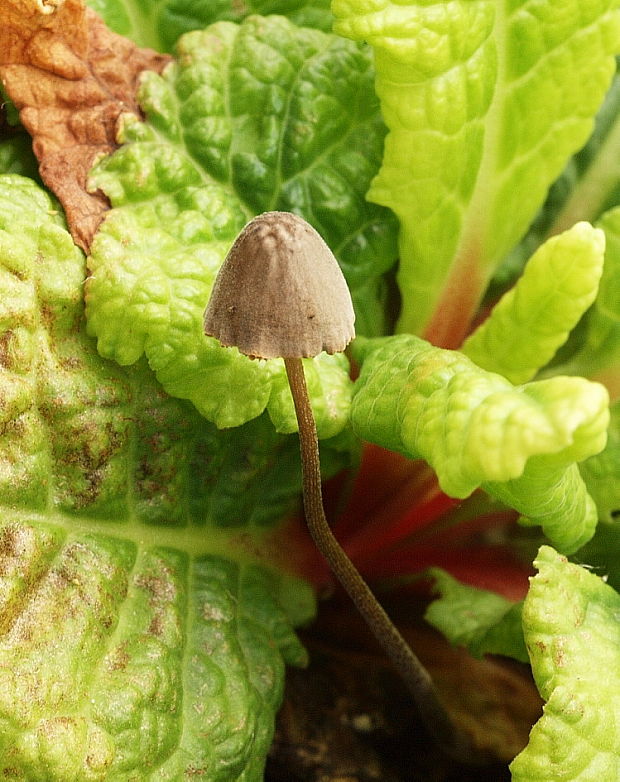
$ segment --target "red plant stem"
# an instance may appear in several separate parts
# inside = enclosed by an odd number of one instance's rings
[[[397,516],[393,521],[386,523],[385,516],[391,517],[391,512],[375,515],[371,523],[364,525],[358,532],[343,543],[343,547],[361,568],[367,560],[376,556],[378,552],[409,536],[414,532],[425,528],[459,503],[459,501],[449,497],[439,490],[436,483],[430,487],[425,496],[421,496],[413,507],[409,506],[404,514]],[[389,511],[395,510],[391,507]]]
[[[398,578],[400,576],[409,577],[416,573],[422,574],[429,567],[438,567],[444,569],[460,581],[482,589],[487,589],[502,595],[510,600],[517,601],[524,597],[528,588],[528,577],[533,574],[530,568],[519,562],[507,547],[469,547],[465,546],[448,549],[443,546],[432,543],[400,548],[384,553],[381,558],[374,561],[364,569],[366,577],[375,581]]]
[[[351,495],[344,509],[337,517],[332,528],[337,537],[342,540],[346,539],[356,531],[364,520],[381,514],[383,518],[397,518],[407,511],[415,503],[428,482],[430,470],[424,462],[408,459],[401,455],[374,445],[365,443],[361,463],[352,488]]]
[[[465,241],[453,262],[451,270],[443,285],[443,289],[432,314],[423,331],[422,337],[437,347],[452,349],[459,348],[471,327],[471,323],[475,315],[488,281],[487,275],[483,273],[480,267],[480,248],[476,240]],[[406,331],[406,324],[400,324],[399,331]]]

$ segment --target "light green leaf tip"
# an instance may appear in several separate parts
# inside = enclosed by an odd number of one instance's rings
[[[375,52],[378,94],[389,131],[382,168],[372,185],[368,198],[393,208],[401,223],[399,281],[404,303],[399,329],[425,335],[437,344],[454,344],[455,334],[434,338],[440,327],[433,318],[446,319],[445,308],[458,300],[464,313],[454,312],[463,333],[497,263],[525,232],[569,157],[583,145],[593,129],[593,119],[615,72],[614,56],[620,49],[620,11],[615,0],[549,0],[425,2],[417,0],[334,0],[335,30],[345,36],[370,42]]]
[[[620,623],[620,596],[598,576],[568,561],[549,547],[542,547],[534,563],[539,572],[532,580],[523,608],[523,627],[536,685],[546,702],[543,715],[533,728],[528,745],[511,764],[512,782],[616,782],[620,777],[620,742],[618,731],[620,720]]]
[[[439,568],[432,568],[427,572],[434,580],[434,589],[440,596],[431,602],[425,613],[425,620],[445,635],[452,644],[466,647],[474,656],[481,657],[486,654],[498,654],[512,657],[523,662],[528,662],[529,658],[525,647],[521,625],[521,603],[515,603],[494,592],[473,587],[460,582],[445,571]]]
[[[568,374],[579,374],[604,383],[609,391],[613,401],[620,399],[620,297],[618,293],[620,289],[620,207],[615,207],[604,213],[597,223],[597,227],[604,231],[606,240],[605,261],[598,294],[594,303],[584,321],[574,353],[567,356],[557,371]]]
[[[501,374],[515,384],[527,382],[548,363],[595,298],[603,269],[605,245],[605,233],[582,221],[561,235],[550,238],[540,247],[528,262],[523,275],[495,306],[487,320],[463,343],[462,352],[481,368]]]
[[[532,523],[542,523],[546,531],[565,551],[572,551],[590,537],[596,523],[596,511],[574,464],[603,449],[609,417],[608,396],[605,387],[581,378],[556,377],[515,387],[501,375],[484,371],[459,352],[439,349],[412,335],[355,341],[354,356],[363,364],[354,391],[351,418],[354,430],[359,437],[415,458],[422,457],[435,469],[442,489],[451,496],[464,498],[480,486],[529,517]]]
[[[384,132],[372,86],[372,69],[368,50],[317,30],[297,28],[283,17],[249,17],[242,25],[220,22],[204,31],[189,33],[178,43],[178,60],[160,75],[145,75],[139,96],[148,121],[127,121],[122,131],[123,147],[99,163],[91,177],[91,185],[104,191],[114,204],[92,245],[86,296],[89,333],[96,336],[100,354],[127,366],[144,354],[167,393],[190,400],[203,415],[220,427],[238,426],[267,410],[279,431],[289,432],[295,424],[281,361],[253,361],[203,335],[202,320],[214,277],[236,235],[254,213],[275,209],[291,211],[306,217],[332,247],[344,271],[355,303],[358,288],[367,302],[369,284],[376,289],[396,255],[394,218],[387,210],[368,203],[363,196],[379,164]],[[346,426],[351,392],[346,359],[323,357],[307,364],[319,437],[332,437]],[[379,307],[362,321],[380,332]]]

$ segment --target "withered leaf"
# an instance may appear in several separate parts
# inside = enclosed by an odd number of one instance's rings
[[[116,135],[119,116],[126,112],[139,113],[135,95],[140,73],[148,69],[160,72],[170,60],[169,56],[136,47],[131,41],[111,32],[93,11],[85,7],[83,0],[3,0],[0,9],[0,78],[8,95],[18,109],[21,121],[32,137],[43,181],[57,196],[64,208],[74,241],[86,251],[108,206],[107,199],[100,193],[87,193],[86,178],[95,159],[102,154],[111,153],[117,146]]]

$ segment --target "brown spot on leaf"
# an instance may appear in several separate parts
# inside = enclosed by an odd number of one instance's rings
[[[149,625],[148,629],[148,633],[156,637],[162,637],[164,630],[164,625],[163,618],[161,613],[157,613],[152,619]]]
[[[11,357],[12,353],[11,350],[11,346],[15,332],[9,329],[0,334],[0,366],[7,368],[11,368],[12,364]]]
[[[161,562],[161,573],[157,574],[153,572],[147,573],[140,573],[134,580],[135,585],[148,592],[151,606],[164,602],[172,602],[176,596],[171,569]]]
[[[106,661],[106,666],[109,671],[125,671],[130,661],[130,656],[127,650],[127,642],[122,642],[111,652]]]
[[[65,210],[74,241],[86,251],[109,205],[102,193],[87,193],[86,180],[89,170],[98,156],[112,152],[118,145],[116,139],[119,116],[126,112],[139,113],[135,95],[140,72],[148,69],[160,72],[170,60],[169,56],[137,47],[127,39],[111,32],[94,12],[85,7],[83,0],[57,0],[36,2],[25,0],[3,0],[0,30],[0,77],[7,93],[19,111],[21,121],[33,138],[33,149],[39,161],[41,177],[47,186],[57,195]]]

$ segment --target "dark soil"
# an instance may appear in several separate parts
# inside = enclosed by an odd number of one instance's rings
[[[289,670],[284,702],[277,721],[276,734],[266,769],[265,782],[510,782],[509,761],[526,743],[529,729],[540,713],[541,704],[526,666],[502,659],[473,660],[465,651],[451,649],[442,637],[420,622],[420,606],[405,619],[399,617],[400,628],[430,671],[438,689],[455,722],[471,735],[476,745],[488,753],[488,764],[472,767],[446,758],[417,719],[410,697],[346,599],[335,599],[324,605],[317,623],[301,634],[312,659],[307,670]]]

